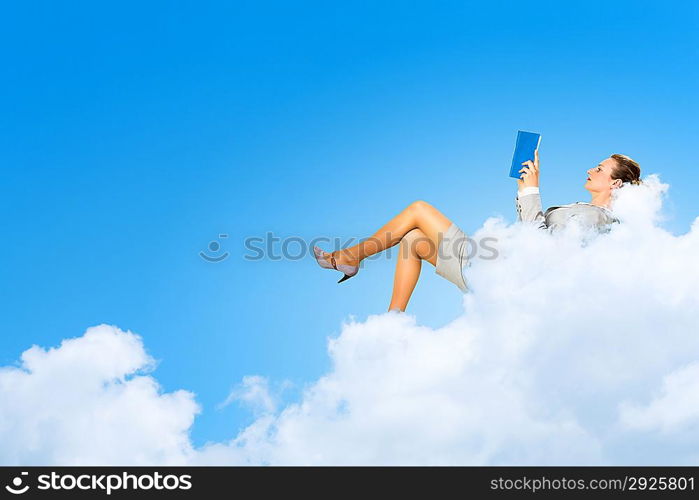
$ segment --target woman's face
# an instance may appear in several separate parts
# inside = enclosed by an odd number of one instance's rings
[[[621,185],[621,179],[612,179],[611,175],[615,166],[616,162],[613,158],[609,157],[601,162],[596,166],[587,170],[588,177],[584,187],[591,192],[601,192],[610,190]]]

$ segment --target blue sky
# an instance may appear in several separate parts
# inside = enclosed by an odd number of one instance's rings
[[[232,437],[252,416],[236,405],[215,409],[244,375],[259,374],[296,384],[285,393],[289,398],[327,369],[326,338],[338,334],[342,320],[386,311],[390,297],[395,256],[369,261],[356,278],[337,286],[338,273],[319,270],[313,258],[247,261],[244,239],[272,234],[280,238],[363,238],[416,198],[431,202],[469,233],[495,214],[514,221],[515,182],[507,176],[517,129],[541,132],[542,197],[545,205],[590,199],[584,190],[585,170],[614,152],[628,154],[671,185],[665,227],[682,234],[696,215],[696,164],[699,10],[695,3],[587,2],[583,5],[440,2],[363,2],[334,7],[321,2],[119,3],[114,4],[27,2],[4,9],[1,28],[3,77],[0,81],[0,162],[3,172],[0,195],[5,243],[0,250],[0,365],[12,364],[31,345],[53,346],[102,322],[141,334],[150,353],[161,361],[156,374],[166,390],[184,388],[195,392],[203,410],[192,429],[195,444]],[[422,325],[443,326],[463,310],[459,290],[426,265],[408,309]],[[198,255],[224,232],[220,251],[231,255],[216,265]]]

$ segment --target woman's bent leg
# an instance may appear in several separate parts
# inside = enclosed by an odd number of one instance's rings
[[[436,266],[437,247],[429,237],[420,229],[412,229],[401,239],[399,253],[395,272],[392,298],[388,310],[395,309],[405,310],[418,280],[421,269],[422,260],[425,260]]]
[[[355,245],[333,253],[338,263],[350,265],[357,265],[362,260],[397,244],[410,230],[419,229],[427,239],[431,241],[436,249],[438,245],[440,234],[444,234],[453,222],[432,205],[422,200],[418,200],[412,203],[378,230],[368,239]]]

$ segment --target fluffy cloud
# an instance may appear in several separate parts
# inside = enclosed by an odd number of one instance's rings
[[[224,402],[223,402],[216,407],[220,409],[235,401],[238,401],[246,405],[256,415],[272,413],[277,409],[277,398],[273,397],[272,392],[269,386],[269,382],[265,377],[257,376],[245,376],[241,384],[232,390]],[[286,387],[289,384],[285,381],[282,386]]]
[[[224,403],[239,399],[253,407],[256,421],[230,440],[192,449],[186,433],[199,409],[190,393],[161,394],[153,377],[135,374],[153,365],[137,336],[103,325],[48,352],[34,347],[22,355],[22,368],[4,368],[0,373],[0,438],[12,446],[0,453],[4,463],[79,463],[308,464],[697,464],[699,460],[699,340],[695,325],[699,323],[699,218],[687,234],[676,236],[660,228],[662,202],[668,187],[650,175],[644,185],[621,189],[614,206],[622,223],[605,235],[586,234],[577,227],[555,235],[493,217],[473,237],[496,237],[499,257],[490,261],[475,259],[466,274],[473,293],[464,295],[464,313],[439,330],[423,327],[412,314],[384,313],[345,323],[339,336],[328,341],[332,370],[307,386],[298,402],[281,406],[263,376],[246,377]]]
[[[20,367],[0,367],[0,463],[7,465],[74,465],[159,464],[168,465],[188,462],[192,453],[188,432],[199,409],[192,393],[182,390],[162,395],[157,380],[145,373],[155,368],[155,362],[145,351],[140,336],[106,325],[89,328],[81,337],[64,340],[59,347],[45,350],[35,345],[22,354]]]
[[[662,388],[647,405],[623,403],[621,407],[621,420],[630,428],[645,430],[656,430],[665,435],[676,433],[692,433],[692,426],[696,426],[699,421],[699,361],[673,371],[663,378]]]

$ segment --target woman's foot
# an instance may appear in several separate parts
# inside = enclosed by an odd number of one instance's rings
[[[345,275],[337,282],[340,283],[356,275],[359,270],[359,262],[348,256],[346,251],[338,251],[330,253],[324,251],[315,245],[313,251],[318,264],[323,268],[328,269],[335,269],[343,273]],[[356,264],[348,264],[344,262],[356,262]]]
[[[322,251],[322,258],[329,264],[331,264],[331,257],[334,257],[337,265],[355,266],[359,266],[359,261],[351,257],[352,256],[341,250],[337,251],[329,252]]]

